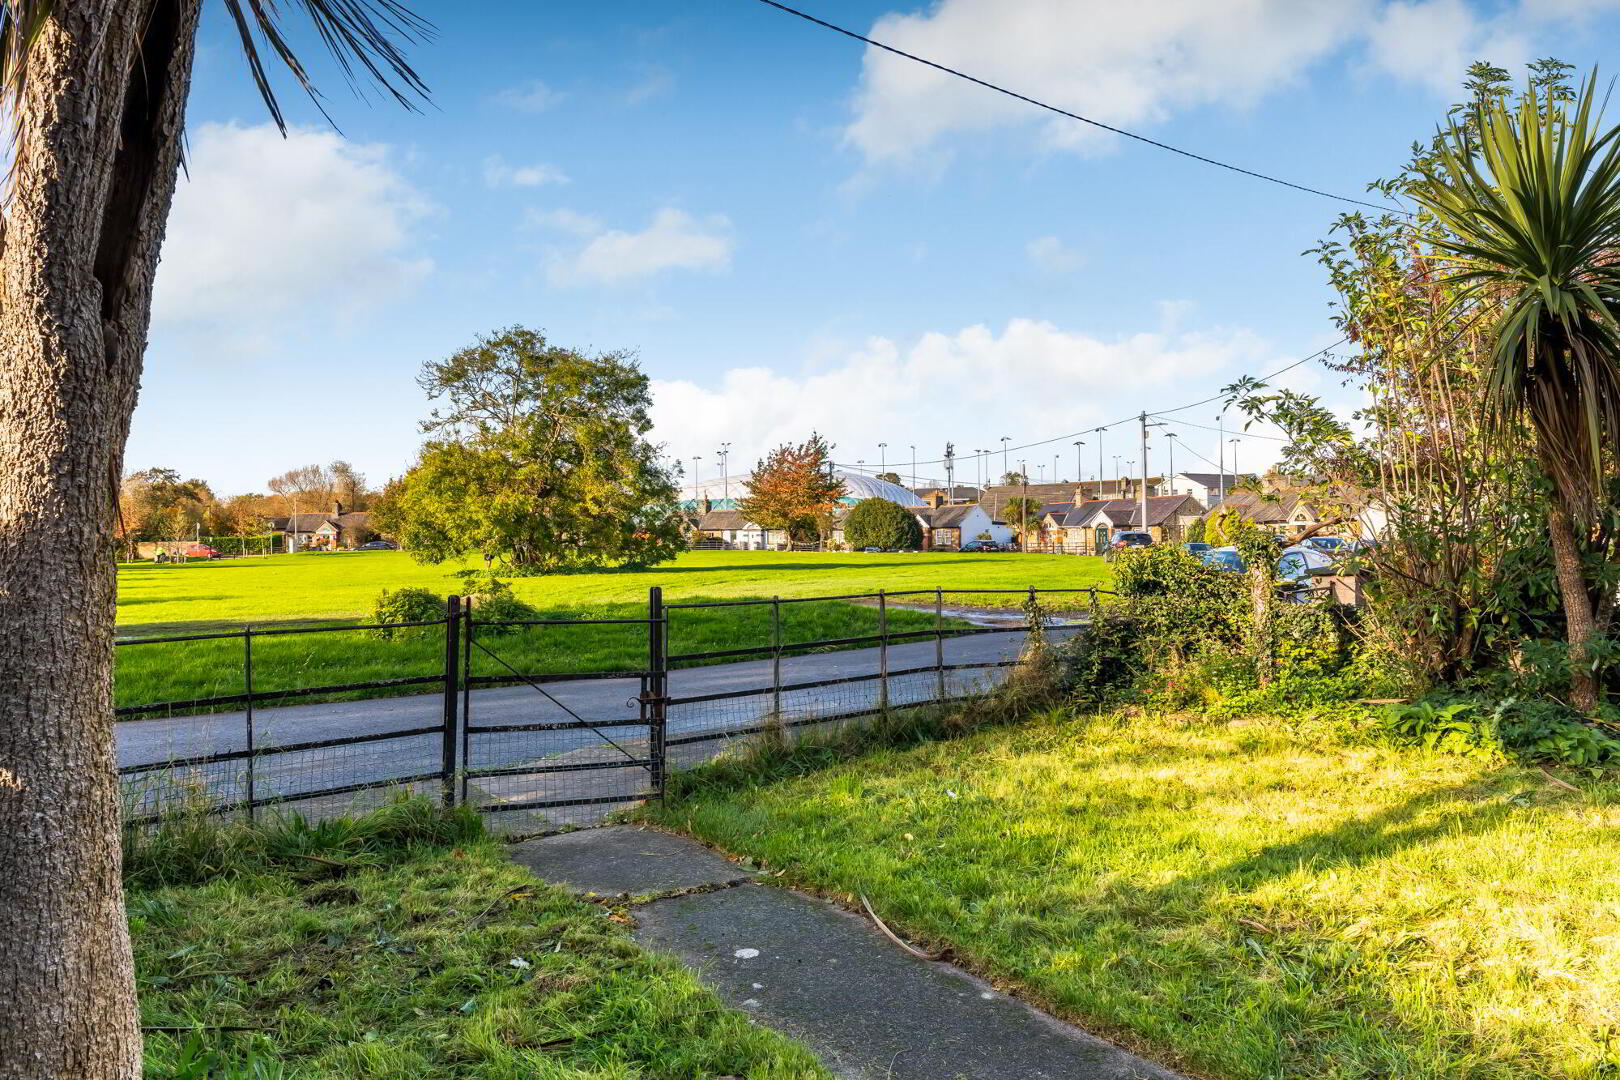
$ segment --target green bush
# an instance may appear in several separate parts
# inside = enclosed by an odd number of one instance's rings
[[[922,546],[923,539],[921,527],[912,511],[886,499],[873,497],[859,502],[850,512],[844,524],[845,540],[852,548],[876,547],[886,549],[916,549]]]
[[[478,625],[479,636],[503,635],[514,633],[524,628],[517,626],[489,625],[484,624],[514,623],[539,618],[538,610],[517,597],[512,590],[510,584],[498,578],[487,578],[481,585],[481,591],[469,594],[467,599],[471,603]]]
[[[1620,761],[1620,739],[1587,724],[1562,705],[1544,700],[1509,698],[1494,705],[1468,700],[1430,699],[1386,706],[1377,717],[1380,729],[1392,740],[1465,756],[1493,756],[1505,754],[1578,767],[1593,767]]]
[[[374,605],[372,622],[381,625],[371,632],[378,637],[388,639],[402,633],[420,633],[430,628],[397,628],[391,624],[427,622],[443,619],[446,613],[446,600],[429,590],[417,587],[405,587],[395,590],[382,589]]]

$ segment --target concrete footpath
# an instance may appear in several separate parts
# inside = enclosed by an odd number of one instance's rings
[[[603,896],[628,895],[635,904],[636,938],[645,946],[678,956],[727,1001],[808,1045],[836,1076],[870,1080],[1181,1080],[1176,1074],[1126,1052],[1004,994],[951,964],[921,960],[898,948],[865,919],[804,893],[757,883],[756,876],[693,840],[633,826],[616,826],[555,835],[513,845],[512,857],[544,879]]]

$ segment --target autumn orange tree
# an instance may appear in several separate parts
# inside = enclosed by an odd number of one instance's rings
[[[830,444],[816,432],[808,440],[799,444],[786,443],[776,448],[757,464],[751,477],[745,483],[746,494],[740,505],[745,515],[764,529],[786,530],[793,541],[824,539],[830,532],[838,501],[845,493],[845,483],[834,474]]]

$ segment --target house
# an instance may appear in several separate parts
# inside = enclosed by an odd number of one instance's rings
[[[1178,494],[1191,495],[1208,508],[1212,508],[1220,502],[1223,489],[1227,494],[1240,484],[1254,484],[1257,480],[1254,474],[1178,472],[1165,483],[1165,494]]]
[[[915,494],[929,505],[941,505],[961,503],[975,503],[981,499],[981,491],[978,487],[958,485],[949,488],[941,487],[916,489]]]
[[[993,519],[1001,519],[1006,504],[1011,498],[1024,497],[1036,499],[1044,504],[1065,502],[1077,503],[1104,498],[1134,498],[1141,483],[1140,478],[1122,478],[1117,480],[1068,482],[1047,484],[995,485],[986,488],[980,502]],[[1147,479],[1148,495],[1157,495],[1163,478],[1150,475]]]
[[[269,519],[271,531],[283,533],[288,551],[354,549],[374,538],[376,534],[370,527],[370,512],[345,511],[341,502],[335,502],[331,512],[294,514],[288,517]]]
[[[1288,535],[1317,525],[1334,516],[1295,493],[1261,493],[1250,491],[1236,491],[1228,494],[1223,506],[1238,513],[1241,517],[1276,535]]]
[[[742,511],[734,509],[709,509],[701,515],[696,526],[700,538],[694,546],[746,550],[763,550],[767,543],[767,532],[758,525],[748,520]]]
[[[1143,530],[1140,501],[1121,500],[1095,500],[1084,503],[1069,512],[1062,523],[1062,542],[1066,551],[1095,554],[1105,549],[1115,533],[1126,530]],[[1156,542],[1179,542],[1189,526],[1203,515],[1204,507],[1191,495],[1165,495],[1148,497],[1146,530]]]
[[[910,508],[923,530],[924,550],[959,550],[964,543],[976,539],[987,538],[1004,544],[1012,538],[1014,532],[1003,524],[992,519],[978,503],[962,504]]]

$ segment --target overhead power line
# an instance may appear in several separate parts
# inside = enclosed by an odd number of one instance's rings
[[[763,4],[873,47],[918,63],[1036,107],[1126,138],[1203,163],[1253,178],[1332,200],[1399,214],[1409,213],[1396,207],[1332,193],[1212,158],[1111,125],[1036,99],[935,61],[899,49],[775,0],[758,0]]]
[[[1010,454],[1075,439],[1102,429],[1108,429],[1138,420],[1140,413],[1133,413],[1119,419],[1070,433],[1016,446],[1006,447],[1005,453]],[[1258,381],[1264,383],[1320,357],[1348,341],[1348,337],[1342,337],[1333,343],[1268,374],[1259,377]],[[1217,394],[1199,401],[1147,414],[1151,417],[1161,417],[1223,399],[1225,394]],[[834,462],[838,467],[858,472],[875,472],[873,470],[841,462]],[[944,458],[915,461],[916,466],[943,464]],[[980,455],[957,455],[956,461],[960,462]],[[989,457],[1004,453],[1000,448],[988,452]],[[1245,433],[1233,432],[1240,437],[1252,437]],[[1256,436],[1263,438],[1277,438],[1273,436]],[[1179,425],[1185,421],[1170,421]]]

